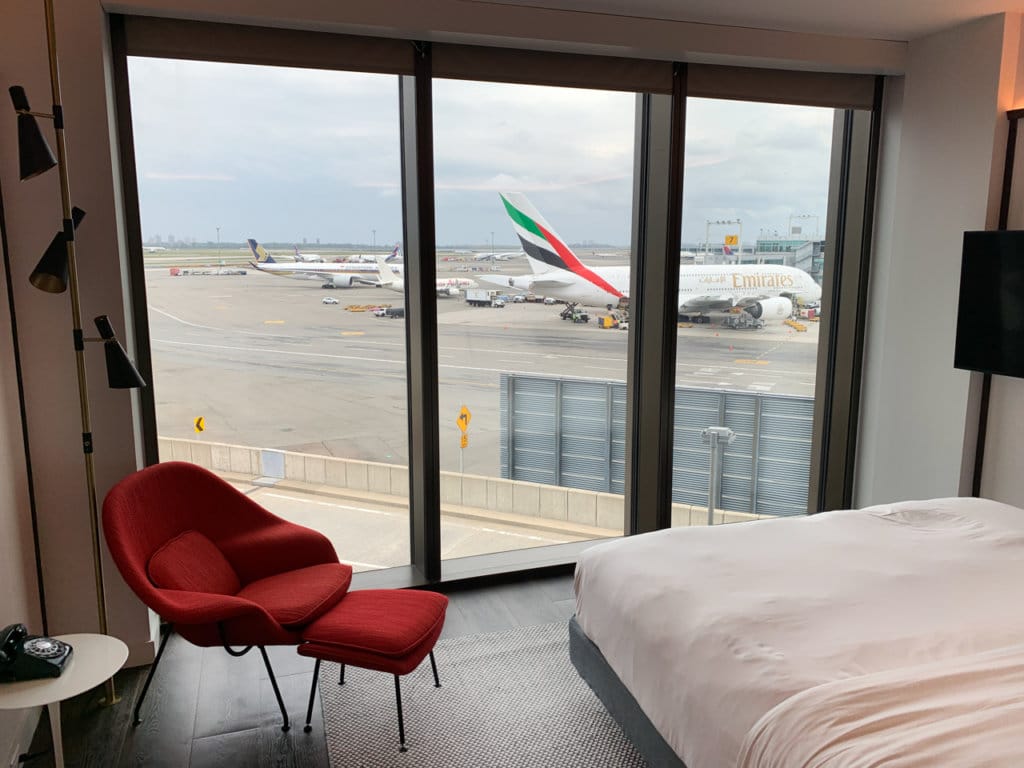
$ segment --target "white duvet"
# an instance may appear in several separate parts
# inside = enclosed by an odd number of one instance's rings
[[[736,766],[745,737],[766,713],[796,694],[825,684],[977,654],[1024,642],[1024,607],[1016,594],[1024,579],[1024,510],[980,499],[939,499],[708,528],[679,528],[596,545],[582,553],[576,569],[577,620],[665,739],[690,768]]]

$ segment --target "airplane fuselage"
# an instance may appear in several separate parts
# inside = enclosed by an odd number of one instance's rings
[[[809,274],[797,268],[779,265],[685,265],[680,267],[679,280],[678,308],[680,312],[698,312],[723,310],[771,297],[784,297],[809,302],[820,300],[822,290]],[[533,291],[533,285],[543,281],[546,275],[556,275],[566,282],[558,285],[547,284],[537,292],[560,300],[595,307],[615,306],[629,294],[630,266],[591,267],[590,271],[602,280],[611,291],[582,276],[563,270],[552,270],[541,262],[531,259],[531,264],[537,271],[533,275],[509,279],[510,287]]]

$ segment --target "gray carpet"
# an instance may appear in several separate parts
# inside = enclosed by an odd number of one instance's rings
[[[434,649],[442,688],[435,688],[428,658],[415,671],[401,678],[408,753],[399,753],[393,676],[347,666],[345,686],[338,686],[338,664],[324,663],[321,668],[320,697],[323,707],[328,751],[333,768],[643,768],[644,762],[569,661],[567,623],[560,622],[497,633],[466,636],[440,641]]]

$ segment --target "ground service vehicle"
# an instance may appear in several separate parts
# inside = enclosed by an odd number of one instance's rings
[[[480,288],[467,288],[465,292],[466,300],[467,304],[478,307],[485,306],[500,308],[505,306],[505,301],[499,297],[501,293],[497,290]]]

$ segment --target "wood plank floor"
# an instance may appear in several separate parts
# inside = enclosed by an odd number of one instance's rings
[[[323,768],[329,767],[319,699],[314,707],[313,730],[307,735],[302,729],[312,676],[313,660],[298,655],[293,647],[267,648],[293,726],[289,732],[281,732],[281,715],[258,650],[236,659],[218,648],[197,648],[175,635],[170,639],[143,706],[141,726],[131,727],[131,712],[149,667],[121,671],[114,680],[122,702],[103,709],[96,704],[103,693],[102,687],[62,703],[65,763],[68,768],[91,767],[202,768],[248,766]],[[448,591],[450,601],[442,638],[569,620],[575,610],[571,574],[532,578],[501,585]],[[49,725],[44,712],[31,747],[31,753],[43,753],[25,764],[30,768],[53,767]],[[443,659],[437,659],[443,678]]]

